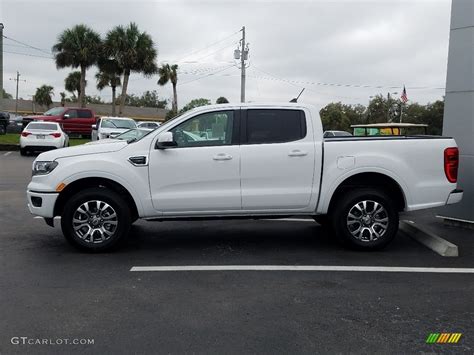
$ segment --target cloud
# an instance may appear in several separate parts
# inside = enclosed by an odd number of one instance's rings
[[[434,89],[445,85],[449,31],[450,1],[442,1],[130,1],[34,1],[0,0],[0,19],[5,25],[4,35],[49,51],[60,32],[66,28],[78,23],[85,23],[104,35],[115,25],[135,22],[152,36],[158,49],[158,62],[179,60],[180,70],[178,89],[180,107],[197,96],[213,100],[222,95],[235,102],[240,99],[240,72],[234,64],[233,52],[240,38],[239,28],[245,24],[250,45],[250,64],[247,81],[247,97],[248,101],[277,100],[287,101],[298,94],[302,87],[307,87],[301,100],[320,105],[333,101],[366,104],[370,95],[395,91],[387,87],[407,85],[409,99],[421,102],[434,101],[444,94],[444,90]],[[36,87],[46,83],[55,87],[56,100],[64,89],[64,79],[70,70],[57,70],[52,59],[4,53],[4,86],[8,92],[14,93],[15,83],[11,80],[18,69],[27,83],[20,83],[20,96],[26,98],[34,93]],[[171,98],[171,86],[158,87],[157,78],[147,79],[133,73],[128,92],[139,94],[146,90],[158,90],[160,97]],[[96,71],[93,67],[88,73],[87,94],[99,94],[106,99],[110,99],[110,90],[96,91],[94,75]],[[15,46],[15,42],[4,40],[4,51],[27,53],[32,55],[47,56],[44,52]],[[313,83],[340,84],[352,84],[348,86],[317,85]],[[368,89],[353,85],[370,85]],[[409,89],[420,85],[426,89]]]

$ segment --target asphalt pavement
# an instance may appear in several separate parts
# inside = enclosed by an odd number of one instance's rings
[[[424,212],[423,217],[432,228],[459,246],[460,257],[445,259],[400,233],[392,244],[383,251],[366,253],[342,249],[316,222],[288,220],[161,222],[138,221],[133,227],[126,245],[115,253],[95,254],[80,253],[65,242],[58,227],[50,228],[40,219],[33,218],[27,211],[25,189],[30,179],[33,157],[20,157],[18,152],[0,154],[0,354],[22,353],[207,353],[398,353],[474,353],[474,274],[395,272],[308,271],[209,271],[131,272],[133,266],[260,265],[308,265],[455,268],[474,268],[472,231],[437,226]],[[457,344],[425,344],[429,333],[463,333]],[[64,344],[71,341],[92,340],[94,344]],[[416,219],[421,215],[407,214],[408,218]]]

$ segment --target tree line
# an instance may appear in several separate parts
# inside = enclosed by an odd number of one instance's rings
[[[358,104],[354,105],[344,104],[340,102],[330,103],[320,110],[320,114],[324,130],[339,130],[352,132],[351,125],[358,124],[364,124],[394,122],[419,123],[428,125],[428,134],[439,135],[442,133],[444,106],[444,99],[423,105],[416,103],[404,104],[399,99],[387,98],[381,94],[372,98],[367,106]]]

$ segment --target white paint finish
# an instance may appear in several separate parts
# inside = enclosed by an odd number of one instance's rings
[[[67,146],[69,141],[68,135],[64,132],[59,123],[53,122],[48,122],[32,121],[24,128],[23,132],[27,132],[31,134],[25,137],[22,135],[20,135],[20,147],[25,148],[37,146],[43,147],[62,148]],[[34,129],[33,127],[42,123],[47,124],[56,129],[42,130]],[[57,138],[52,136],[52,134],[61,134]]]
[[[240,148],[236,146],[197,147],[168,149],[155,149],[150,152],[149,175],[153,205],[157,211],[169,213],[184,211],[204,212],[214,210],[241,210],[240,183]],[[233,158],[225,160],[216,160],[215,157],[226,155]]]
[[[318,127],[315,135],[313,124],[312,113],[309,109],[304,110],[306,119],[307,131],[306,137],[300,140],[291,142],[267,144],[253,144],[241,146],[241,178],[242,200],[242,210],[250,211],[281,210],[315,210],[310,204],[312,194],[318,194],[319,192],[322,151],[322,132]],[[295,152],[304,152],[304,155],[295,154]],[[302,110],[298,106],[295,110]]]
[[[333,272],[382,272],[415,273],[443,273],[474,274],[474,268],[447,268],[425,267],[399,267],[377,266],[349,266],[301,265],[193,265],[191,266],[135,266],[130,269],[131,272],[176,272],[199,271],[310,271]]]
[[[199,216],[259,216],[284,214],[307,215],[316,212],[325,214],[332,195],[339,184],[352,175],[367,172],[376,172],[393,178],[403,190],[409,210],[432,207],[446,204],[450,193],[457,187],[446,180],[443,165],[443,149],[457,144],[451,139],[394,139],[334,141],[322,143],[322,129],[318,109],[310,105],[284,103],[286,104],[253,104],[204,106],[188,112],[176,119],[164,124],[138,142],[128,144],[122,141],[115,141],[102,144],[72,147],[40,154],[36,160],[55,160],[59,162],[58,167],[47,175],[33,177],[28,190],[52,192],[61,181],[68,184],[83,178],[93,177],[110,179],[120,184],[129,191],[142,218],[161,217],[165,212],[168,217]],[[308,136],[303,140],[291,143],[294,147],[284,144],[182,148],[162,150],[155,149],[155,144],[160,134],[199,114],[212,111],[237,109],[241,106],[248,108],[304,109],[308,118]],[[150,155],[150,168],[133,166],[127,158],[137,155]],[[343,170],[338,168],[337,157],[354,156],[354,165]],[[309,152],[304,156],[289,157],[288,153],[295,148]],[[241,208],[241,168],[244,198],[247,208]],[[34,214],[50,217],[50,208],[46,211],[34,210]],[[213,160],[218,153],[233,157],[227,160]],[[240,165],[241,154],[250,159]],[[322,175],[322,184],[320,193],[320,179]]]

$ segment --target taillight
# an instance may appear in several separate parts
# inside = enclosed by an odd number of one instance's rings
[[[457,147],[449,147],[444,150],[444,168],[445,174],[449,182],[454,183],[458,182],[457,181],[458,170],[459,160],[459,151]]]
[[[61,137],[61,133],[57,132],[58,133],[51,133],[50,135],[54,137],[54,138],[58,138]]]
[[[26,137],[32,134],[29,132],[23,132],[22,131],[21,136]]]

